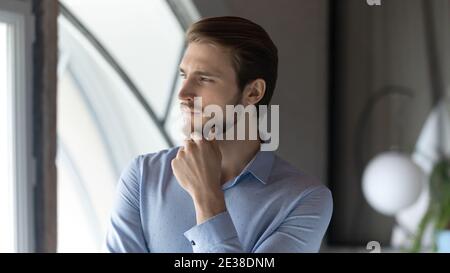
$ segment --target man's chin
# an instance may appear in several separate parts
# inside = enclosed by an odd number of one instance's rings
[[[215,131],[210,131],[208,135],[207,136],[203,135],[203,129],[197,132],[194,130],[194,126],[191,124],[184,124],[182,128],[182,134],[185,140],[190,139],[194,137],[200,137],[208,139],[213,139],[224,140],[226,131],[218,132],[214,130]]]

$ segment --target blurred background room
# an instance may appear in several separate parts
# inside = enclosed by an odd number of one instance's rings
[[[278,80],[272,103],[280,106],[280,139],[277,153],[300,169],[319,178],[332,190],[334,201],[333,216],[322,246],[321,252],[421,252],[450,251],[450,115],[450,0],[125,0],[0,0],[0,252],[101,252],[117,181],[124,167],[136,155],[158,151],[181,143],[177,97],[180,81],[178,66],[185,49],[184,33],[190,24],[204,17],[230,15],[248,18],[264,27],[279,48]]]

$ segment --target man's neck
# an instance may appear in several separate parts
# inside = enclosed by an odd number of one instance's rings
[[[228,181],[239,175],[246,165],[250,162],[260,149],[260,140],[222,140],[218,142],[219,146],[222,156],[222,160],[221,183],[222,185]]]

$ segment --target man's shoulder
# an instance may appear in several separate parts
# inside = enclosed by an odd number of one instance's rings
[[[274,195],[276,199],[281,200],[281,207],[290,208],[302,204],[308,200],[313,202],[315,208],[319,209],[323,208],[326,211],[332,211],[332,193],[330,190],[319,178],[304,171],[287,161],[276,155],[275,155],[271,173],[269,180],[270,180],[268,188],[269,194]]]
[[[159,164],[164,163],[168,161],[170,162],[176,155],[179,148],[179,146],[175,146],[177,147],[173,147],[161,150],[157,152],[153,152],[149,153],[141,154],[137,156],[137,160],[142,164],[148,166],[150,166],[154,164]]]
[[[176,156],[179,146],[175,147],[164,149],[157,152],[145,153],[134,156],[132,160],[130,160],[128,166],[123,169],[123,173],[129,172],[131,170],[140,170],[142,176],[142,171],[144,170],[157,168],[168,163],[170,164],[171,160]]]
[[[154,152],[142,154],[135,156],[130,165],[133,166],[125,169],[133,169],[139,178],[140,182],[149,180],[154,181],[154,178],[170,175],[172,171],[171,166],[171,162],[173,158],[175,158],[179,148],[179,146],[173,147]],[[157,178],[156,181],[160,181]]]
[[[328,189],[319,178],[306,172],[295,166],[291,163],[277,155],[275,155],[275,158],[270,179],[274,182],[278,184],[284,184],[285,188],[291,190],[303,191],[307,189],[312,189],[317,188]]]

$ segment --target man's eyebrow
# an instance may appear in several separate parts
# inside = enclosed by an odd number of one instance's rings
[[[194,71],[193,74],[201,75],[203,76],[220,77],[220,74],[218,73],[213,73],[201,70],[196,70],[198,71]],[[179,68],[179,69],[181,73],[185,73],[185,71],[181,68]]]

